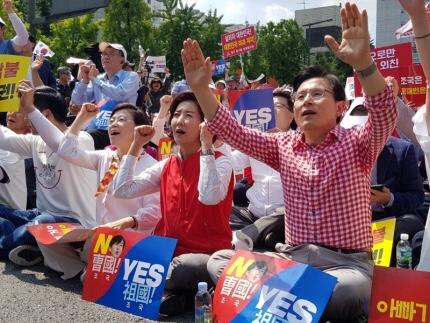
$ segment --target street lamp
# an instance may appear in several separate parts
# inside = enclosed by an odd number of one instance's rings
[[[312,45],[311,40],[311,27],[315,25],[320,24],[326,22],[330,22],[334,20],[330,18],[325,20],[314,22],[301,25],[304,27],[307,27],[308,44],[310,49],[309,51],[308,62],[308,67],[310,64],[310,57]]]

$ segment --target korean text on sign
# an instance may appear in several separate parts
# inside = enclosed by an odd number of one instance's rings
[[[19,105],[19,99],[16,93],[19,81],[25,79],[27,74],[28,67],[30,63],[30,58],[12,55],[0,55],[0,112],[13,111],[18,111]]]
[[[223,54],[224,58],[238,55],[257,49],[257,44],[256,40],[255,27],[251,26],[240,30],[226,34],[221,36],[221,41],[223,50]]]

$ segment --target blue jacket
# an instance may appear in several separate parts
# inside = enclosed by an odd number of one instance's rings
[[[415,211],[424,203],[425,196],[422,179],[419,172],[417,159],[415,154],[414,147],[410,142],[393,137],[390,137],[380,154],[377,160],[377,183],[371,184],[382,184],[389,188],[394,197],[394,201],[391,207],[384,208],[386,215],[383,217],[398,216],[406,214],[419,214]]]

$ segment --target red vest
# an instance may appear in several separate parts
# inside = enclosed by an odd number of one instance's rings
[[[187,253],[199,253],[210,254],[223,249],[231,249],[232,233],[229,224],[232,205],[233,187],[234,183],[232,174],[227,195],[222,201],[215,205],[204,205],[198,199],[198,183],[200,171],[200,151],[181,162],[177,155],[169,158],[162,171],[160,189],[160,200],[162,216],[154,231],[155,235],[173,238],[178,240],[174,255],[176,256]],[[223,154],[216,152],[216,159]]]

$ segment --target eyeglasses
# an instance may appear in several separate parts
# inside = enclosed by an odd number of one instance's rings
[[[154,84],[160,84],[161,86],[162,82],[160,81],[155,81],[151,83]]]
[[[290,108],[286,105],[282,103],[279,103],[279,102],[275,104],[274,107],[279,110],[284,108],[289,110],[291,112],[292,109]]]
[[[126,122],[130,119],[124,116],[120,116],[117,118],[112,118],[109,120],[109,124],[111,125],[115,123],[122,124],[126,123]]]
[[[303,102],[306,98],[308,94],[309,94],[313,101],[317,101],[321,100],[324,96],[326,92],[330,93],[330,94],[334,95],[334,93],[328,90],[321,88],[314,88],[316,89],[312,89],[306,92],[300,92],[296,93],[295,97],[295,101]]]
[[[71,72],[62,72],[64,73],[60,73],[60,74],[71,75]]]
[[[112,52],[106,53],[107,52],[103,52],[102,54],[101,52],[101,56],[102,58],[106,56],[110,58],[111,58],[115,56],[121,56],[120,54]]]

